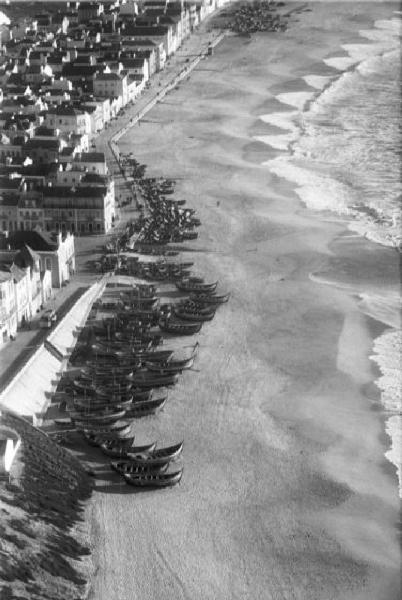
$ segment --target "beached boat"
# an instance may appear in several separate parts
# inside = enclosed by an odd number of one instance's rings
[[[177,382],[179,377],[178,374],[174,373],[173,374],[169,373],[162,375],[155,374],[148,371],[139,371],[128,377],[128,381],[132,383],[134,387],[145,388],[152,388],[168,386],[175,385]]]
[[[202,324],[197,322],[189,323],[182,323],[173,321],[169,318],[164,318],[159,320],[159,326],[161,330],[170,333],[178,335],[191,335],[197,333],[201,330]]]
[[[94,395],[100,394],[100,387],[95,381],[85,380],[79,380],[77,379],[73,381],[73,389],[85,396],[86,395]],[[104,391],[104,395],[108,394],[111,395],[119,394],[129,391],[130,385],[127,378],[132,376],[130,374],[121,381],[114,383],[108,383],[102,382],[102,388]]]
[[[111,438],[115,433],[119,433],[121,436],[121,432],[131,433],[131,422],[119,420],[111,423],[100,423],[83,421],[83,422],[80,426],[76,425],[78,429],[86,430],[98,436],[103,434],[107,434]]]
[[[168,468],[169,464],[167,463],[163,465],[155,466],[141,466],[133,464],[131,461],[123,460],[116,461],[112,461],[110,464],[111,468],[117,472],[122,475],[125,473],[132,474],[140,474],[160,472],[165,472]]]
[[[124,421],[126,422],[120,422],[125,425],[121,425],[116,429],[111,429],[109,428],[93,430],[91,429],[86,429],[82,430],[84,437],[90,445],[94,446],[98,446],[105,441],[110,440],[114,440],[118,441],[126,439],[129,437],[132,437],[132,426],[131,422]]]
[[[192,367],[194,362],[194,356],[183,361],[176,361],[159,363],[148,361],[145,362],[144,365],[148,370],[158,375],[164,375],[176,373],[180,373],[184,370]]]
[[[86,429],[96,427],[103,427],[111,425],[119,421],[126,414],[126,410],[115,412],[107,412],[103,414],[94,414],[75,412],[70,412],[70,417],[72,421],[77,428]]]
[[[180,281],[175,283],[176,286],[179,290],[188,292],[197,293],[210,293],[212,294],[215,290],[217,286],[218,282],[210,283],[198,283],[184,279]]]
[[[185,321],[200,322],[204,322],[209,321],[213,319],[215,315],[215,310],[210,311],[206,313],[206,312],[200,313],[202,312],[196,312],[194,311],[188,312],[183,308],[179,308],[174,310],[174,314],[177,318]]]
[[[79,398],[74,398],[72,405],[74,410],[84,414],[87,410],[88,412],[96,414],[97,412],[101,412],[109,410],[127,410],[131,406],[133,401],[132,398],[125,400],[106,400],[95,397],[85,398],[81,397]]]
[[[138,418],[146,416],[153,414],[158,410],[162,409],[166,403],[167,399],[167,394],[165,396],[158,398],[140,402],[133,403],[131,407],[126,412],[126,418]]]
[[[133,447],[132,444],[130,445],[125,444],[123,439],[123,443],[116,442],[112,442],[108,441],[101,444],[100,447],[103,453],[107,456],[113,458],[125,458],[128,452],[133,450],[135,447],[136,451],[139,447],[142,454],[143,453],[152,452],[156,446],[156,442],[146,445]]]
[[[179,483],[181,479],[182,475],[182,469],[174,473],[150,473],[138,475],[131,474],[127,473],[123,473],[124,478],[126,482],[130,485],[137,487],[167,487],[175,485]]]
[[[125,444],[123,439],[123,443],[115,442],[105,442],[100,445],[102,452],[106,455],[113,458],[123,458],[127,457],[127,452],[144,453],[148,453],[153,451],[156,447],[156,442],[140,446],[134,446]]]
[[[129,452],[128,456],[133,463],[140,465],[153,465],[164,464],[168,462],[174,461],[178,459],[182,452],[183,442],[167,447],[156,450],[151,453],[147,454],[136,454]]]
[[[222,294],[219,295],[215,294],[195,294],[190,294],[190,299],[200,306],[200,304],[209,305],[215,305],[222,304],[228,302],[230,297],[230,293]]]
[[[100,446],[103,452],[109,456],[120,456],[120,453],[124,451],[125,452],[130,448],[132,448],[135,437],[136,436],[132,435],[128,437],[123,439],[108,439],[101,441]],[[119,452],[119,454],[107,454],[110,452]]]
[[[198,350],[198,341],[194,347],[192,354],[188,357],[184,359],[176,359],[172,358],[166,361],[160,361],[158,362],[150,360],[146,361],[144,365],[148,370],[159,374],[163,374],[175,372],[179,372],[183,370],[188,369],[192,367]]]

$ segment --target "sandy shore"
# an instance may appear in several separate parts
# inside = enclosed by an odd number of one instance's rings
[[[136,494],[106,472],[95,490],[92,519],[95,568],[91,600],[212,599],[397,600],[400,590],[400,555],[397,542],[398,502],[395,477],[384,461],[385,444],[370,354],[375,326],[360,311],[356,299],[347,287],[324,285],[311,274],[342,280],[344,274],[356,281],[362,265],[355,259],[359,241],[353,236],[342,244],[346,226],[338,219],[303,209],[289,184],[272,175],[262,163],[278,153],[252,137],[272,134],[272,128],[258,118],[264,114],[285,109],[275,98],[278,93],[306,90],[302,75],[332,72],[321,60],[339,53],[340,45],[356,39],[357,29],[371,26],[373,20],[389,14],[387,6],[313,3],[312,11],[298,16],[285,34],[249,38],[229,38],[182,84],[151,112],[149,120],[120,140],[119,147],[149,165],[149,174],[178,178],[176,198],[185,198],[198,212],[204,226],[190,253],[199,271],[232,292],[231,302],[201,331],[197,372],[186,373],[174,390],[164,413],[138,423],[137,440],[159,439],[161,446],[184,438],[184,478],[180,487],[167,491]]]

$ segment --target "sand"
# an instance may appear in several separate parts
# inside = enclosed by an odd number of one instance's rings
[[[290,184],[271,174],[262,163],[278,153],[252,137],[274,133],[257,117],[284,109],[274,95],[307,90],[304,75],[326,76],[334,71],[320,61],[329,56],[342,56],[341,44],[355,40],[358,28],[370,28],[374,19],[390,14],[386,5],[314,3],[284,34],[255,35],[251,39],[229,38],[182,84],[151,112],[148,120],[119,141],[119,148],[149,165],[149,175],[177,177],[177,198],[186,198],[203,222],[197,242],[186,245],[198,271],[232,293],[231,301],[199,335],[200,351],[195,372],[187,372],[172,392],[164,413],[137,423],[137,443],[157,438],[162,446],[184,439],[184,475],[181,485],[168,491],[135,493],[105,468],[99,475],[92,508],[95,572],[91,600],[178,600],[288,599],[307,600],[396,600],[400,593],[400,555],[397,538],[398,502],[395,471],[384,464],[385,441],[373,366],[369,359],[374,334],[371,319],[360,312],[354,289],[341,284],[344,273],[355,282],[361,266],[355,255],[360,239],[353,235],[339,252],[339,241],[345,236],[346,223],[332,215],[309,211],[301,205]],[[386,262],[397,269],[397,254],[389,251]],[[324,274],[338,285],[323,285]]]

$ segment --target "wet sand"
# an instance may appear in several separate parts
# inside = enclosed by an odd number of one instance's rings
[[[135,493],[117,479],[107,480],[95,490],[92,517],[95,568],[91,600],[211,599],[396,600],[400,594],[400,555],[397,537],[398,508],[397,483],[391,468],[384,468],[385,445],[373,364],[369,361],[373,335],[372,321],[361,313],[355,295],[341,286],[327,286],[310,275],[331,271],[332,279],[348,265],[348,277],[358,278],[352,238],[338,256],[336,240],[344,235],[346,224],[332,215],[317,214],[302,207],[290,184],[271,174],[262,164],[276,152],[251,137],[267,133],[258,115],[283,109],[273,95],[298,89],[294,82],[307,73],[323,74],[321,59],[335,54],[340,45],[354,39],[358,28],[370,27],[374,19],[390,14],[384,5],[313,4],[311,12],[300,15],[285,34],[228,39],[182,84],[151,112],[153,120],[133,129],[118,145],[149,166],[149,175],[178,178],[176,198],[185,198],[203,220],[198,241],[187,245],[200,273],[232,292],[231,300],[199,334],[200,350],[195,372],[187,372],[173,391],[163,414],[138,421],[136,443],[158,438],[162,446],[184,438],[184,477],[179,487],[167,491]],[[396,269],[398,256],[388,254]]]

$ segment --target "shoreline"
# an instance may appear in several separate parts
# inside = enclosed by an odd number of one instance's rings
[[[399,559],[395,529],[398,513],[395,482],[383,469],[383,427],[364,387],[373,385],[372,340],[366,317],[361,314],[356,298],[341,288],[309,280],[310,273],[322,270],[336,254],[329,244],[345,235],[345,222],[333,214],[329,219],[304,207],[292,184],[272,175],[260,164],[249,161],[245,152],[261,101],[269,92],[257,78],[271,77],[270,86],[279,86],[303,66],[290,55],[303,33],[289,30],[298,39],[272,39],[273,50],[281,59],[281,73],[273,64],[267,75],[262,59],[251,65],[252,90],[246,85],[247,75],[240,70],[243,57],[252,57],[251,47],[262,49],[262,41],[226,40],[210,61],[221,68],[222,80],[213,84],[205,71],[195,71],[189,84],[176,91],[176,103],[161,103],[154,109],[156,122],[144,124],[131,140],[120,140],[123,151],[130,149],[138,160],[149,165],[150,176],[181,177],[176,197],[187,197],[189,205],[197,209],[203,224],[199,242],[191,245],[197,266],[204,274],[218,273],[222,286],[233,291],[228,310],[200,338],[199,374],[184,379],[162,418],[141,424],[141,436],[186,434],[186,475],[179,490],[162,496],[96,494],[91,522],[102,528],[96,533],[98,574],[93,581],[92,598],[107,599],[118,581],[119,599],[159,597],[163,588],[167,598],[186,596],[194,598],[277,597],[290,591],[307,600],[318,598],[395,600],[399,595]],[[125,552],[138,573],[152,564],[149,580],[127,578]],[[310,48],[311,58],[319,60],[326,48]],[[326,42],[328,49],[338,41],[336,30]],[[111,560],[122,544],[121,564]],[[124,519],[124,540],[118,525]],[[113,576],[107,571],[113,563]]]

